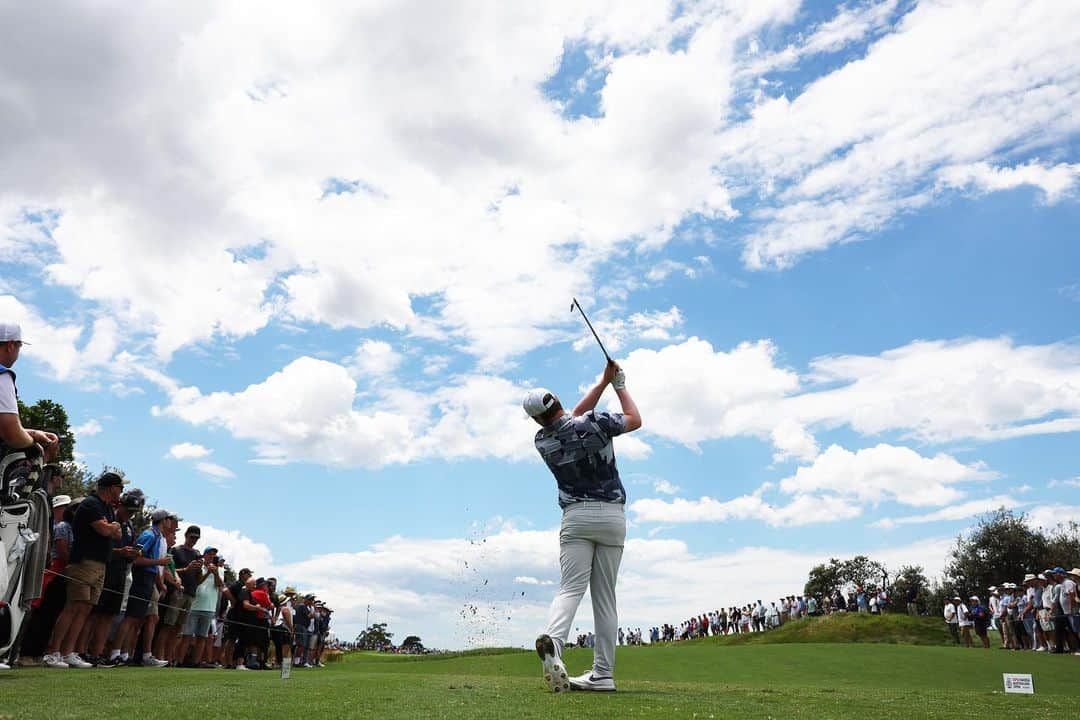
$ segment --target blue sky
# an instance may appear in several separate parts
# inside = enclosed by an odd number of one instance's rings
[[[242,6],[143,7],[117,19],[77,2],[51,18],[21,7],[0,26],[28,28],[0,44],[0,104],[10,129],[0,141],[0,313],[34,341],[18,364],[22,397],[61,400],[78,428],[78,457],[91,468],[116,464],[159,503],[204,526],[204,536],[236,561],[328,597],[346,637],[361,629],[369,602],[376,618],[439,647],[527,642],[541,624],[557,578],[555,486],[531,447],[532,425],[517,405],[525,389],[544,384],[570,404],[602,369],[602,357],[568,302],[577,295],[626,371],[646,427],[615,445],[629,497],[630,538],[620,586],[625,624],[643,627],[719,606],[799,591],[811,563],[858,552],[939,572],[951,540],[985,510],[1007,504],[1045,525],[1080,517],[1076,432],[1080,429],[1080,273],[1077,134],[1080,82],[1076,10],[1061,2],[1005,6],[896,2],[829,4],[777,0],[765,3],[555,3],[528,9],[289,7],[253,19]],[[38,55],[62,36],[69,50],[46,68]]]

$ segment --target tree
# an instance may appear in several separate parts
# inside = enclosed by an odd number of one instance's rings
[[[49,399],[40,399],[32,405],[26,405],[20,400],[18,404],[20,418],[24,427],[52,432],[59,436],[59,461],[73,461],[75,440],[70,427],[67,413],[62,405]]]
[[[1080,557],[1080,524],[1074,521],[1070,521],[1059,525],[1051,532],[1047,539],[1047,552],[1048,560],[1047,567],[1060,565]]]
[[[804,594],[826,596],[837,590],[846,593],[857,587],[865,588],[883,583],[886,573],[885,566],[865,556],[860,555],[850,559],[842,561],[836,558],[831,558],[828,563],[817,565],[810,570],[809,577],[804,589]]]
[[[944,573],[943,590],[965,598],[972,594],[984,596],[989,586],[1001,584],[1008,581],[1019,583],[1025,573],[1037,573],[1048,566],[1054,559],[1050,553],[1050,541],[1041,529],[1032,529],[1023,513],[1015,514],[1010,510],[1001,508],[981,517],[969,536],[958,536],[955,547],[950,554]]]
[[[419,636],[411,635],[405,638],[401,644],[402,650],[413,653],[423,653],[425,649]]]
[[[357,646],[362,649],[373,650],[378,650],[391,644],[391,639],[394,634],[386,631],[387,623],[375,623],[360,633],[356,639]]]

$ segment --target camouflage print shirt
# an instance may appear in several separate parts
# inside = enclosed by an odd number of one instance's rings
[[[560,506],[564,508],[576,502],[595,500],[625,505],[626,493],[618,473],[612,439],[626,430],[626,417],[622,414],[591,411],[577,417],[565,415],[537,432],[534,441],[536,448],[555,477],[558,485]]]

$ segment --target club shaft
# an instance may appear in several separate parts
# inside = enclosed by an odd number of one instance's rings
[[[609,362],[612,360],[598,335],[592,325],[583,309],[575,298],[573,302],[581,314],[587,325],[600,347],[605,357]]]

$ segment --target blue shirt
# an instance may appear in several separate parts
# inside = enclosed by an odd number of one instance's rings
[[[156,560],[164,556],[166,549],[165,539],[161,533],[151,526],[142,532],[136,540],[136,544],[143,546],[143,557]],[[143,572],[149,574],[156,574],[160,572],[161,566],[155,565],[147,565],[134,568],[135,572]]]
[[[627,422],[623,414],[590,411],[578,417],[565,415],[537,432],[533,442],[557,481],[560,506],[564,508],[577,502],[592,500],[621,504],[626,503],[626,493],[618,473],[612,438],[625,432]]]

